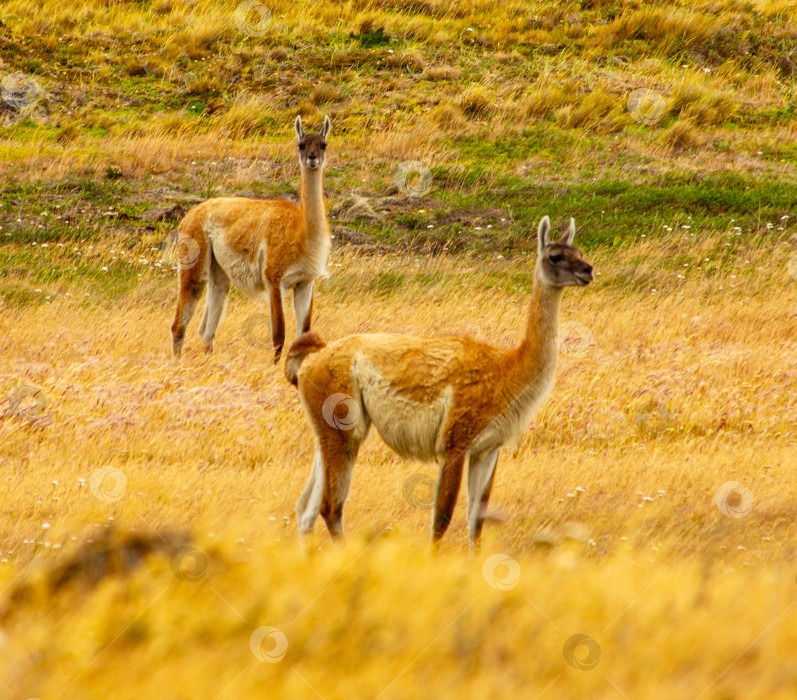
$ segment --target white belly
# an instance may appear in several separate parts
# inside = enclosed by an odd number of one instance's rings
[[[211,234],[209,238],[215,260],[230,279],[231,283],[242,293],[249,298],[256,301],[269,301],[270,293],[264,276],[266,256],[266,242],[262,242],[259,252],[254,261],[247,260],[236,251],[229,247],[222,236],[215,236]]]
[[[428,462],[437,462],[443,453],[443,430],[452,400],[453,388],[449,387],[431,403],[420,403],[396,392],[382,376],[378,369],[365,358],[359,356],[355,361],[355,373],[358,379],[363,407],[374,426],[386,444],[402,457]]]

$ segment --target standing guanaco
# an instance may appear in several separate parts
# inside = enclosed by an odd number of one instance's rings
[[[558,352],[558,330],[561,300],[566,286],[585,286],[593,280],[592,268],[572,244],[575,233],[574,219],[560,240],[550,241],[550,220],[546,215],[538,226],[538,249],[530,307],[523,339],[516,348],[496,348],[468,337],[419,337],[404,335],[368,334],[345,337],[327,345],[314,333],[305,333],[289,348],[285,376],[298,387],[300,398],[315,436],[316,450],[311,475],[296,508],[300,536],[309,535],[320,512],[333,538],[343,536],[342,513],[360,443],[365,439],[372,423],[387,445],[403,457],[439,464],[440,468],[433,512],[432,539],[436,542],[442,538],[450,522],[460,486],[464,464],[468,458],[468,526],[471,543],[477,546],[487,510],[499,448],[517,438],[527,427],[530,420],[552,389]]]
[[[332,127],[327,116],[319,133],[305,133],[300,116],[295,119],[301,174],[301,206],[282,199],[213,198],[193,207],[179,224],[177,247],[179,254],[179,293],[172,333],[174,356],[180,356],[186,328],[194,313],[200,295],[207,284],[208,290],[204,313],[199,328],[206,352],[212,352],[216,330],[224,309],[231,283],[250,299],[270,301],[272,338],[275,351],[275,363],[279,359],[285,336],[282,295],[293,289],[293,306],[298,335],[310,330],[314,280],[326,273],[326,263],[331,243],[323,192],[326,141]]]

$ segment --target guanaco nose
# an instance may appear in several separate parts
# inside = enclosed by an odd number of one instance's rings
[[[582,272],[591,282],[594,278],[593,273],[593,269],[591,265],[585,262],[582,268]]]

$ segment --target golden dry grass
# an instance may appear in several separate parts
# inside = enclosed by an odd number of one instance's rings
[[[195,0],[113,5],[112,10],[95,0],[74,7],[68,2],[11,0],[3,6],[3,22],[21,51],[0,65],[2,72],[22,71],[35,76],[47,94],[47,108],[37,119],[46,128],[17,134],[13,143],[0,144],[0,172],[19,180],[102,174],[110,161],[121,166],[126,178],[165,172],[164,160],[175,169],[187,168],[199,150],[213,158],[250,156],[252,145],[241,139],[262,138],[280,152],[298,110],[312,123],[331,113],[337,137],[345,133],[351,179],[361,181],[384,157],[374,145],[387,128],[415,136],[392,151],[401,160],[411,160],[443,141],[449,153],[460,140],[519,136],[532,125],[549,122],[583,140],[585,133],[600,136],[608,149],[620,131],[626,148],[643,153],[662,172],[713,170],[730,168],[735,157],[769,151],[763,163],[771,171],[783,166],[793,176],[793,139],[773,133],[793,119],[795,62],[788,49],[797,37],[791,4],[682,1],[660,9],[624,3],[616,10],[603,2],[565,11],[555,2],[510,1],[497,10],[491,2],[471,0],[453,6],[441,0],[304,4],[299,8],[282,0],[265,3],[272,15],[265,35],[252,37],[237,28],[234,4]],[[639,88],[652,89],[670,102],[673,110],[699,126],[700,138],[689,141],[705,165],[687,164],[649,136],[668,124],[638,127],[628,114],[627,97]],[[617,164],[604,150],[580,146],[579,156],[584,172],[617,174]],[[540,178],[550,177],[554,163],[537,168]],[[387,43],[359,43],[373,34]],[[435,161],[444,166],[452,157],[447,152]],[[23,62],[25,50],[37,58]]]
[[[430,512],[405,500],[402,487],[413,473],[434,476],[432,468],[399,460],[373,435],[361,451],[346,512],[348,545],[332,546],[319,520],[319,553],[307,562],[298,553],[293,506],[309,472],[313,444],[294,391],[268,359],[271,351],[247,343],[241,327],[259,308],[234,297],[212,357],[202,356],[193,321],[180,365],[167,354],[175,283],[149,272],[129,295],[106,306],[84,296],[79,282],[39,308],[6,308],[0,318],[0,395],[11,397],[19,386],[37,387],[47,402],[4,403],[0,431],[3,512],[0,686],[10,697],[69,698],[357,697],[412,698],[422,693],[443,697],[792,697],[797,677],[792,661],[797,640],[794,449],[797,408],[797,281],[788,272],[790,248],[765,243],[719,264],[700,257],[717,243],[682,234],[665,243],[641,242],[625,252],[586,254],[600,274],[592,288],[568,291],[564,305],[565,342],[554,392],[514,454],[501,454],[491,502],[508,516],[504,524],[487,526],[481,554],[468,555],[462,502],[438,556],[426,549]],[[512,343],[520,330],[532,258],[488,262],[466,258],[363,258],[335,250],[331,277],[319,290],[315,327],[326,339],[360,331],[465,332],[495,343]],[[94,583],[76,580],[50,592],[55,575],[49,571],[112,521],[123,534],[133,531],[162,543],[126,574],[116,571]],[[283,660],[266,664],[250,651],[250,636],[263,625],[278,628],[289,644]],[[201,560],[196,582],[180,580],[170,532],[190,533]],[[120,470],[128,480],[121,499],[111,503],[94,496],[90,476],[103,466]],[[564,659],[566,641],[577,633],[595,640],[600,656],[592,669],[578,670]],[[745,517],[727,517],[714,502],[718,489],[734,480],[751,491],[753,503],[730,501]],[[496,553],[516,560],[485,573],[484,564]],[[679,269],[667,261],[687,250],[695,263]],[[574,652],[589,666],[591,643],[586,640]],[[256,325],[254,343],[268,334]]]
[[[341,4],[268,1],[272,22],[263,36],[248,36],[235,25],[235,3],[189,0],[122,3],[9,0],[0,7],[0,77],[23,72],[41,85],[40,100],[0,128],[0,177],[4,178],[0,371],[0,698],[520,698],[794,698],[796,635],[797,255],[787,196],[795,175],[794,0],[680,0],[660,8],[637,3],[465,0],[356,0]],[[319,520],[314,557],[300,556],[293,507],[309,473],[314,446],[295,392],[270,360],[266,311],[234,294],[211,357],[203,356],[193,320],[180,364],[169,356],[176,273],[152,258],[170,227],[138,218],[149,207],[219,194],[280,195],[297,184],[292,124],[298,112],[312,129],[327,112],[333,117],[332,160],[325,182],[333,210],[358,195],[392,194],[397,163],[420,160],[435,168],[433,195],[373,222],[371,236],[404,220],[395,251],[429,225],[449,241],[506,253],[527,249],[525,196],[559,214],[571,186],[623,193],[616,180],[659,185],[671,178],[678,193],[634,191],[650,206],[599,237],[607,246],[584,252],[599,273],[594,286],[565,295],[560,365],[553,394],[513,452],[501,454],[491,504],[507,518],[487,525],[481,553],[467,552],[463,495],[439,554],[428,548],[433,468],[397,459],[374,434],[361,451],[346,509],[347,543],[332,546]],[[533,257],[416,257],[412,252],[367,257],[340,248],[331,255],[332,278],[320,285],[313,328],[328,340],[356,332],[467,333],[499,345],[516,341],[525,315]],[[746,190],[764,183],[778,204],[741,207]],[[466,225],[429,216],[442,206],[469,210]],[[726,171],[743,176],[684,193],[685,186]],[[579,217],[606,214],[583,195]]]

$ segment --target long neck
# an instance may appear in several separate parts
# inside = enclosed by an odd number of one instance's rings
[[[536,269],[525,334],[520,346],[515,350],[519,361],[517,365],[519,372],[523,375],[520,379],[531,381],[543,370],[555,367],[558,351],[558,329],[563,288],[549,286],[542,281],[539,269]]]
[[[301,177],[301,200],[304,223],[309,243],[324,243],[329,241],[329,231],[325,205],[323,197],[323,169],[312,171],[306,168],[302,168]]]

